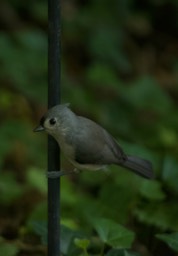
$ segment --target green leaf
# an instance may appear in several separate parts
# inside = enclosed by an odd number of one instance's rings
[[[68,256],[73,255],[79,255],[79,252],[81,252],[81,249],[78,248],[80,248],[85,249],[89,244],[89,240],[85,239],[81,233],[75,230],[73,230],[63,225],[61,225],[60,228],[60,235],[61,233],[60,239],[61,247],[61,251],[63,254],[67,254]],[[34,232],[40,236],[41,238],[42,243],[45,245],[47,245],[47,223],[44,221],[31,221],[31,223],[30,224]],[[79,247],[77,248],[76,249],[76,244]]]
[[[0,41],[0,46],[2,50],[0,53],[0,57],[2,62],[2,72],[0,72],[0,76],[5,80],[7,76],[12,81],[13,87],[15,87],[22,93],[36,99],[41,100],[41,102],[44,102],[47,91],[46,81],[47,63],[47,57],[46,53],[47,49],[47,42],[45,34],[40,31],[28,31],[20,33],[14,33],[15,42],[9,39],[7,35],[4,34]],[[18,59],[18,62],[12,62],[12,59]]]
[[[165,242],[170,248],[177,252],[178,252],[178,232],[175,232],[171,234],[157,234],[156,237],[161,240]]]
[[[158,136],[160,137],[160,140],[165,147],[171,147],[176,146],[177,138],[177,134],[176,130],[172,129],[171,127],[167,128],[165,126],[161,127],[160,125],[159,132]]]
[[[76,193],[74,193],[75,189],[73,186],[72,182],[68,179],[63,178],[62,180],[61,178],[61,200],[62,204],[70,205],[73,206],[71,205],[76,205],[77,202],[79,198],[79,195]]]
[[[83,239],[75,238],[74,240],[74,244],[78,247],[84,250],[86,250],[90,243],[91,242],[87,239]]]
[[[76,236],[76,231],[72,230],[67,227],[63,225],[61,225],[61,252],[65,254],[68,254],[69,251],[71,246],[72,242]]]
[[[163,167],[162,176],[163,180],[170,189],[170,190],[175,192],[178,193],[178,188],[177,184],[178,176],[178,161],[172,157],[170,156],[166,156],[164,159],[163,163]]]
[[[11,173],[3,173],[1,174],[0,183],[0,201],[5,204],[9,204],[14,200],[21,196],[23,192],[24,189],[23,188],[15,179],[14,175]]]
[[[66,255],[67,253],[67,256],[79,255],[79,254],[81,251],[81,249],[77,248],[74,244],[74,240],[77,238],[86,240],[85,239],[83,234],[82,234],[78,231],[70,229],[67,227],[63,225],[62,224],[60,228],[61,230],[61,242],[60,240],[61,246],[61,252]]]
[[[14,244],[10,243],[12,244],[6,242],[2,239],[0,242],[0,255],[12,256],[16,256],[17,255],[19,251],[18,247]]]
[[[146,223],[150,225],[153,225],[162,229],[171,229],[176,231],[178,228],[178,222],[177,215],[178,213],[177,202],[176,200],[174,201],[167,201],[163,202],[151,201],[149,204],[144,202],[143,203],[139,205],[139,207],[134,210],[134,214],[137,216],[140,221]]]
[[[160,182],[155,180],[151,181],[147,180],[144,180],[141,184],[140,191],[141,195],[148,199],[153,200],[164,200],[166,196],[166,195],[163,191],[161,187],[161,183]]]
[[[99,63],[98,62],[94,64],[87,70],[86,77],[87,81],[92,85],[97,85],[97,87],[101,87],[103,91],[104,87],[108,90],[110,89],[116,91],[114,92],[118,92],[118,90],[122,84],[120,80],[118,78],[116,74],[110,66],[105,64]]]
[[[114,249],[113,249],[109,251],[106,256],[141,256],[141,255],[135,252],[131,252],[126,250]]]
[[[119,221],[121,225],[127,223],[128,219],[130,215],[130,211],[137,202],[139,198],[138,194],[138,190],[140,182],[136,175],[134,176],[130,173],[123,170],[118,170],[118,166],[114,167],[113,165],[112,169],[112,173],[110,173],[110,177],[113,177],[107,181],[100,189],[98,201],[97,200],[98,208],[97,213],[100,213],[100,216],[107,216],[107,218],[115,220],[119,220]],[[129,182],[130,186],[127,186]],[[122,209],[121,211],[121,207],[122,205]]]
[[[42,221],[33,221],[32,223],[31,221],[32,228],[33,226],[33,231],[41,237],[41,240],[44,245],[47,245],[47,223]]]
[[[27,173],[27,179],[30,185],[33,187],[37,189],[42,193],[46,194],[47,192],[47,181],[46,176],[44,171],[39,169],[40,168],[38,168],[33,167],[29,169]]]
[[[46,51],[47,47],[47,43],[46,36],[42,31],[38,30],[39,31],[31,30],[23,30],[25,31],[17,32],[16,31],[15,36],[18,41],[22,44],[22,46],[27,48],[29,50],[33,49],[32,50],[37,52],[38,54],[42,52]]]
[[[28,222],[27,222],[29,226],[30,227],[31,227],[31,223],[34,222],[38,221],[40,222],[41,220],[45,222],[47,219],[47,203],[46,201],[42,201],[42,202],[36,205],[28,218]]]
[[[135,234],[131,231],[122,226],[115,222],[111,220],[102,218],[100,219],[96,219],[94,222],[94,227],[96,230],[99,236],[104,243],[106,243],[115,248],[130,248],[135,236]]]
[[[156,81],[156,80],[151,77],[147,76],[143,76],[131,84],[130,85],[127,89],[123,88],[123,96],[137,108],[139,109],[146,108],[150,110],[153,110],[161,114],[163,114],[171,109],[172,104],[171,100],[164,90],[159,85]]]

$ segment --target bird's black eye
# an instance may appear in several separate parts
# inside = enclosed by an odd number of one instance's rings
[[[49,121],[50,125],[54,125],[56,122],[55,118],[51,118]]]

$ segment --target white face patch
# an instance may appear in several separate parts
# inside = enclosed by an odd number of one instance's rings
[[[51,132],[56,130],[57,124],[57,118],[47,118],[44,122],[44,128],[45,128],[47,132],[51,134]]]

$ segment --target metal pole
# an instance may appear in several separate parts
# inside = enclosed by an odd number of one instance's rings
[[[60,256],[60,179],[58,175],[52,175],[53,172],[60,172],[60,167],[59,148],[56,142],[53,138],[49,136],[48,139],[48,256]],[[60,103],[60,49],[61,43],[60,12],[60,0],[48,0],[48,108]]]

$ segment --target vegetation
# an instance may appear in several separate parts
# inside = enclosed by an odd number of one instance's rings
[[[127,153],[141,156],[150,159],[154,165],[155,179],[150,181],[144,179],[113,165],[107,172],[85,172],[61,178],[61,255],[70,256],[174,256],[178,255],[178,149],[177,145],[178,135],[178,121],[177,117],[178,103],[178,20],[177,16],[178,0],[105,0],[75,1],[69,0],[62,3],[62,84],[61,93],[63,102],[71,102],[71,108],[81,115],[85,115],[101,124],[117,139]],[[0,84],[0,113],[1,117],[0,150],[0,255],[13,256],[46,256],[46,212],[47,190],[45,173],[47,157],[46,148],[46,136],[42,134],[34,134],[33,129],[46,109],[47,97],[47,2],[40,0],[23,1],[17,0],[0,2]],[[62,157],[62,168],[69,171],[72,167]]]

